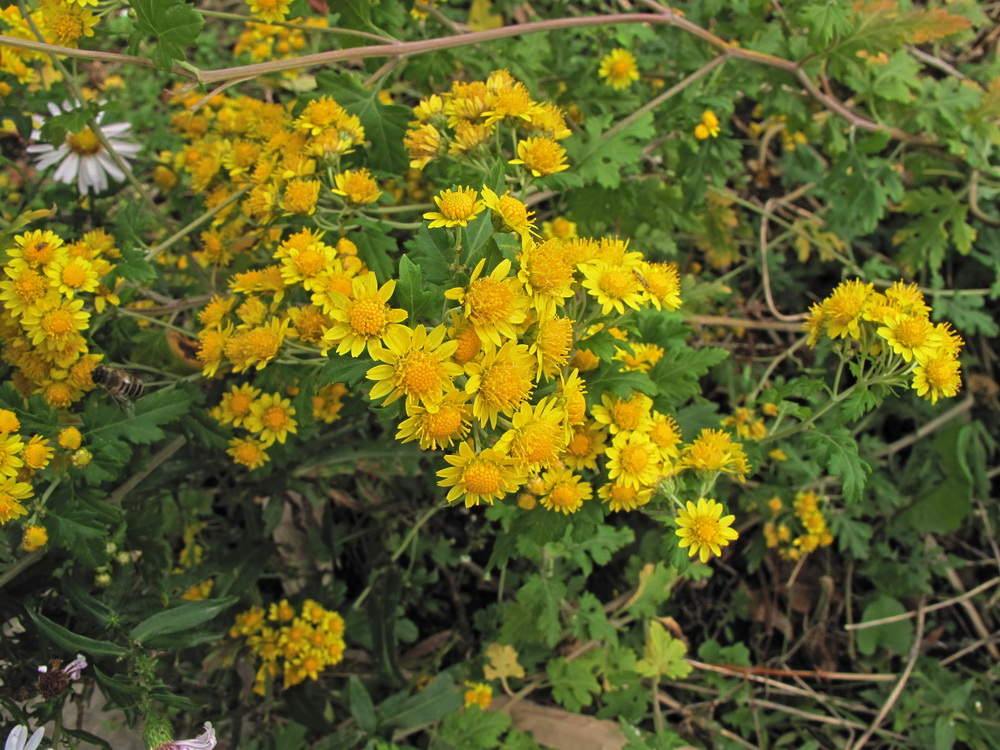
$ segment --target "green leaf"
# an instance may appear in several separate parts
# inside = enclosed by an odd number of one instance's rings
[[[445,717],[439,730],[436,746],[465,750],[490,750],[501,747],[500,735],[510,727],[512,720],[509,714],[498,712],[484,712],[477,706],[472,706],[464,711],[451,714]]]
[[[131,631],[128,637],[141,643],[151,637],[168,634],[190,629],[209,621],[238,601],[238,597],[228,597],[187,603],[157,613],[140,622]]]
[[[145,258],[142,252],[134,248],[126,247],[121,250],[122,257],[116,260],[112,275],[130,281],[139,283],[153,280],[157,278],[157,270]]]
[[[894,622],[862,629],[857,631],[857,645],[860,652],[867,656],[873,655],[880,646],[898,654],[906,653],[912,645],[912,619],[905,619]],[[887,596],[881,596],[865,607],[861,619],[862,623],[873,621],[905,613],[906,609],[897,599]]]
[[[526,582],[517,593],[517,603],[523,608],[521,613],[530,613],[536,628],[548,646],[554,646],[561,638],[561,625],[560,614],[562,601],[566,594],[566,585],[560,580],[535,573],[528,576]]]
[[[28,612],[41,633],[64,651],[71,654],[81,653],[93,657],[104,657],[123,658],[127,653],[125,649],[110,642],[97,640],[84,636],[76,634],[55,623],[39,613]]]
[[[420,726],[436,721],[454,712],[463,705],[463,697],[455,688],[454,680],[446,672],[435,678],[424,690],[410,697],[403,693],[398,693],[385,701],[377,708],[380,719],[380,726],[404,729],[411,727]]]
[[[324,385],[331,383],[343,383],[349,387],[355,386],[363,381],[366,373],[373,367],[374,363],[368,358],[354,358],[344,355],[338,355],[331,351],[328,356],[329,360],[327,364],[323,366],[317,378],[317,386]]]
[[[173,60],[185,60],[183,48],[191,46],[196,42],[205,19],[190,5],[182,0],[130,0],[130,4],[136,15],[136,25],[129,46],[137,49],[141,34],[156,37],[157,44],[153,58],[165,70],[171,70]]]
[[[571,661],[561,658],[551,659],[546,666],[546,671],[550,681],[553,698],[566,709],[575,713],[592,703],[594,696],[600,693],[601,689],[595,674],[597,665],[585,657]]]
[[[347,687],[347,696],[351,714],[361,730],[368,734],[374,733],[378,725],[374,705],[366,687],[355,675],[350,675]]]
[[[407,251],[406,256],[415,264],[420,266],[425,281],[430,284],[454,286],[453,268],[456,262],[456,256],[453,241],[449,233],[437,230],[429,230],[425,224],[418,231],[414,239],[406,244]]]
[[[40,133],[43,139],[53,144],[63,144],[67,133],[75,133],[84,129],[100,112],[100,106],[96,103],[92,103],[47,118],[40,129]]]
[[[397,253],[398,248],[395,240],[387,234],[383,226],[376,223],[358,219],[355,223],[362,226],[362,231],[348,233],[347,238],[357,246],[358,256],[375,275],[380,284],[395,277],[395,264],[392,257]]]
[[[858,454],[858,447],[849,430],[843,427],[835,427],[822,430],[816,429],[805,432],[802,438],[807,450],[811,452],[814,459],[833,475],[841,479],[844,498],[849,503],[856,502],[861,499],[866,480],[866,476],[872,469]]]
[[[647,374],[637,371],[622,372],[622,363],[617,361],[613,362],[602,361],[597,369],[586,374],[587,387],[589,392],[598,396],[603,391],[609,391],[621,399],[628,399],[632,397],[634,390],[649,395],[656,395],[658,391],[656,385]]]
[[[584,125],[584,132],[567,143],[567,151],[576,172],[582,180],[588,183],[595,182],[603,188],[616,189],[621,185],[622,167],[634,168],[639,162],[644,149],[655,134],[653,114],[646,112],[624,129],[608,137],[607,133],[612,118],[611,114],[593,115],[588,117]]]
[[[848,34],[853,28],[852,22],[854,13],[850,4],[836,1],[821,0],[803,5],[795,15],[795,19],[798,25],[808,30],[808,36],[810,44],[814,50],[820,51],[836,36],[842,36]]]
[[[849,553],[855,560],[867,560],[870,555],[870,541],[874,532],[870,525],[862,521],[849,518],[846,512],[836,514],[832,517],[831,524],[832,532],[838,543],[838,550],[843,553]]]
[[[408,313],[409,317],[407,323],[412,326],[416,324],[418,320],[433,317],[440,311],[443,294],[439,287],[430,287],[424,283],[422,268],[412,261],[409,256],[405,255],[400,258],[399,269],[399,280],[396,287],[395,299],[397,304]]]
[[[670,404],[671,408],[677,408],[693,396],[701,393],[701,387],[699,381],[710,369],[727,358],[728,353],[725,349],[710,347],[694,349],[684,344],[676,349],[668,349],[666,354],[651,370],[649,375],[656,385],[659,398]]]
[[[636,671],[640,674],[658,681],[664,677],[671,679],[679,679],[687,676],[692,670],[691,665],[685,660],[687,648],[683,642],[675,638],[656,620],[650,622],[648,635],[644,649],[644,658],[639,660],[636,665]]]

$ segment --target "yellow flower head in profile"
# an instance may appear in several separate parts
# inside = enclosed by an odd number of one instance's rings
[[[9,477],[0,481],[0,525],[4,525],[13,519],[26,515],[27,511],[20,502],[33,496],[31,486],[25,482],[19,482],[13,477]]]
[[[522,236],[533,233],[535,229],[532,217],[535,212],[529,212],[523,202],[509,195],[509,191],[500,196],[484,185],[482,190],[483,202],[492,212],[494,229],[500,232],[512,232]]]
[[[627,89],[631,84],[639,79],[639,73],[635,56],[623,48],[618,48],[605,55],[600,64],[599,75],[609,85],[616,89]]]
[[[471,188],[461,187],[454,190],[444,190],[438,195],[433,197],[440,211],[424,213],[423,218],[431,220],[427,228],[465,226],[479,214],[485,206],[483,200],[479,199],[476,191]]]
[[[350,204],[357,205],[367,205],[377,201],[382,192],[366,167],[359,170],[347,170],[336,175],[334,179],[336,187],[331,192],[345,197]]]
[[[695,127],[694,134],[695,138],[702,140],[708,139],[710,137],[717,137],[720,132],[720,123],[715,113],[710,110],[704,110],[702,117],[702,122]]]
[[[390,331],[399,328],[407,316],[406,310],[390,308],[388,302],[395,290],[395,280],[389,280],[379,289],[374,272],[352,278],[352,293],[349,298],[342,295],[333,295],[341,301],[328,311],[335,324],[324,334],[324,340],[329,345],[337,344],[337,353],[357,357],[367,348],[370,357]]]
[[[741,444],[734,442],[730,434],[722,430],[706,429],[702,430],[693,442],[685,446],[681,454],[680,466],[703,472],[712,472],[717,471],[734,474],[743,482],[749,470],[749,465]]]
[[[482,276],[485,265],[485,257],[477,264],[467,287],[452,288],[445,293],[446,298],[461,302],[464,317],[469,320],[481,341],[490,341],[496,346],[501,346],[505,340],[517,339],[516,327],[525,321],[529,302],[517,278],[509,276],[512,263],[504,258],[488,276]]]
[[[0,409],[0,432],[4,433],[15,432],[20,429],[20,422],[15,412],[7,409]]]
[[[48,535],[47,531],[43,526],[35,525],[30,525],[23,531],[22,544],[22,548],[26,551],[31,552],[45,546],[48,541]]]
[[[730,542],[738,538],[738,532],[730,527],[735,519],[734,515],[722,516],[723,506],[716,501],[700,498],[696,504],[688,501],[685,508],[680,511],[675,520],[679,527],[675,532],[681,539],[679,546],[688,549],[689,558],[697,554],[702,563],[707,562],[711,554],[721,557],[721,547],[728,546]]]
[[[509,164],[520,164],[535,177],[543,177],[563,171],[570,167],[565,163],[566,151],[555,140],[545,137],[536,137],[519,141],[517,147],[518,158],[510,160]]]
[[[462,498],[466,507],[472,507],[482,502],[492,505],[496,499],[500,499],[513,492],[524,483],[526,477],[524,472],[516,468],[513,460],[502,452],[489,447],[477,453],[467,441],[460,444],[458,454],[445,456],[445,460],[450,466],[437,472],[441,479],[437,484],[442,487],[450,487],[447,497],[448,502],[454,502]]]

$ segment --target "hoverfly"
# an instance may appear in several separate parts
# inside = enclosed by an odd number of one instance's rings
[[[130,374],[123,370],[99,366],[92,369],[91,378],[95,385],[101,386],[119,406],[131,416],[133,411],[133,401],[141,397],[144,391],[144,383],[136,376]]]

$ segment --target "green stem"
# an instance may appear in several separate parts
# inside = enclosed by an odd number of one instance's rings
[[[151,260],[159,254],[190,234],[201,226],[208,220],[244,196],[250,189],[249,185],[235,193],[220,204],[214,207],[194,220],[163,242],[148,250],[144,256],[147,261]]]

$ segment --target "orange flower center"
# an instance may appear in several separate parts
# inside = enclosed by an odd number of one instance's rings
[[[471,283],[466,299],[470,311],[469,317],[477,323],[493,324],[505,321],[509,319],[515,292],[505,280],[496,280],[489,278],[483,278]]]
[[[33,270],[27,269],[14,283],[14,290],[16,295],[25,302],[30,303],[42,297],[46,293],[47,287],[46,283],[42,276]]]
[[[551,503],[558,507],[568,507],[574,504],[578,499],[578,494],[574,485],[567,482],[559,482],[553,488],[549,496]]]
[[[63,309],[55,309],[45,314],[42,320],[41,325],[48,337],[55,339],[63,339],[75,330],[73,315],[68,311]]]
[[[484,495],[497,495],[501,484],[501,473],[499,468],[493,463],[481,460],[475,459],[468,464],[463,473],[463,482],[469,493]]]
[[[907,318],[899,322],[896,326],[894,331],[897,341],[904,346],[911,348],[917,347],[925,344],[932,327],[928,320],[921,318]]]
[[[632,474],[638,474],[645,470],[649,464],[649,455],[646,449],[641,445],[627,445],[620,451],[619,458],[620,463],[623,469]]]
[[[381,334],[386,324],[385,305],[376,299],[369,298],[360,300],[354,303],[349,312],[350,324],[357,333],[367,338],[377,337]]]
[[[693,517],[690,527],[692,541],[704,544],[709,543],[717,543],[721,536],[719,520],[713,517],[701,516]]]
[[[951,382],[954,376],[954,368],[951,366],[950,361],[944,358],[937,358],[929,362],[924,368],[925,378],[930,385],[936,388],[940,389]]]
[[[589,455],[593,446],[593,441],[591,437],[584,433],[575,433],[566,450],[573,455],[580,457]]]
[[[498,362],[483,374],[481,390],[486,401],[503,412],[508,412],[527,398],[531,388],[530,374],[516,362]]]
[[[264,412],[262,421],[266,429],[273,431],[279,431],[283,429],[288,425],[289,417],[284,408],[276,406],[268,409]]]
[[[323,271],[327,260],[323,254],[312,247],[307,247],[300,252],[295,259],[295,267],[303,277],[312,277],[317,275]]]
[[[634,499],[638,491],[636,488],[630,486],[626,486],[618,484],[611,485],[610,498],[614,503],[627,503]]]
[[[428,416],[425,423],[427,436],[437,439],[444,438],[452,435],[460,430],[462,422],[462,413],[460,409],[452,406],[447,406],[442,408],[438,412]]]
[[[468,218],[473,214],[475,203],[475,195],[473,191],[466,192],[462,192],[448,193],[441,197],[438,204],[442,214],[448,219],[455,220]]]
[[[637,429],[640,423],[644,410],[642,405],[637,398],[635,401],[621,402],[614,405],[611,409],[611,416],[614,424],[624,431],[633,431]]]
[[[82,286],[86,283],[88,277],[86,268],[75,262],[71,262],[64,267],[61,276],[63,283],[71,288],[76,289]]]
[[[599,287],[604,294],[611,298],[621,298],[628,294],[634,287],[634,276],[622,270],[616,269],[607,269],[602,274],[599,283]]]
[[[236,416],[244,416],[249,413],[252,400],[246,395],[242,393],[235,393],[230,401],[230,411]]]
[[[469,362],[478,355],[482,347],[481,342],[473,327],[465,327],[459,331],[456,337],[459,342],[459,346],[453,356],[458,362],[463,363]]]
[[[402,365],[400,379],[403,391],[409,395],[420,395],[434,388],[439,382],[438,363],[434,358],[425,352],[414,352]]]

